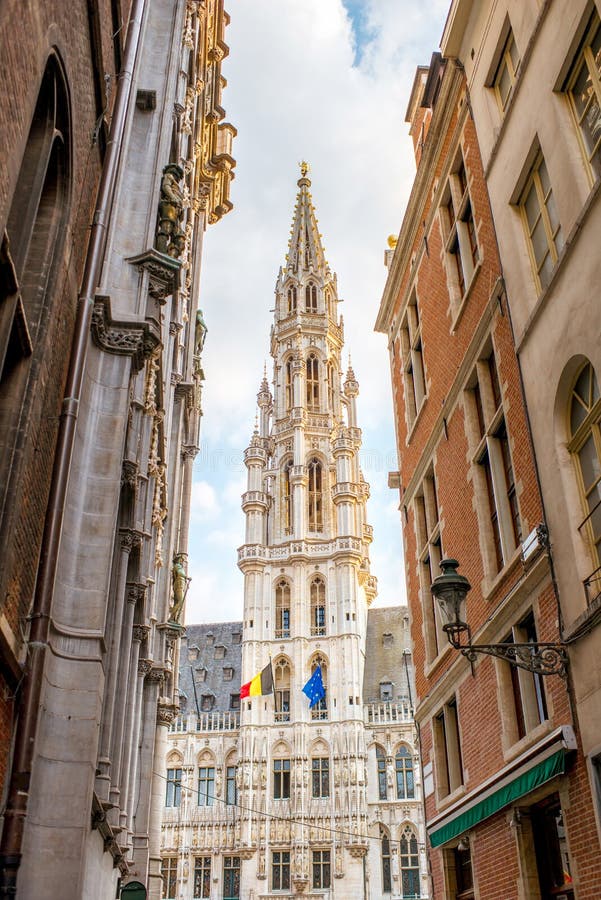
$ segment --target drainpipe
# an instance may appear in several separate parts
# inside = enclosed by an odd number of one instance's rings
[[[85,369],[95,291],[99,281],[127,114],[135,64],[140,42],[142,19],[147,0],[134,0],[128,28],[123,68],[120,72],[104,164],[102,171],[78,304],[68,373],[61,413],[35,591],[30,618],[31,624],[13,758],[2,836],[0,840],[0,898],[14,898],[17,892],[17,877],[22,855],[22,849],[44,669],[52,610],[53,592],[78,412]]]

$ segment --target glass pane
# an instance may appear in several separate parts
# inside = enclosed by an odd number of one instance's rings
[[[498,84],[499,95],[503,109],[505,108],[508,97],[511,90],[512,82],[511,77],[506,65],[503,65],[502,69],[500,70]]]
[[[524,204],[529,229],[531,232],[540,214],[540,207],[534,184],[532,184],[525,199]]]
[[[588,507],[591,512],[590,521],[595,542],[596,544],[601,534],[601,484],[597,484],[591,493],[588,498]]]
[[[540,272],[545,255],[548,253],[548,245],[547,238],[542,219],[540,217],[531,235],[532,245],[537,267]]]
[[[519,55],[517,47],[513,38],[511,35],[508,44],[508,48],[509,54],[511,58],[512,63],[514,72],[516,71],[519,63]]]
[[[539,272],[539,279],[543,290],[549,284],[553,270],[555,265],[549,253],[547,253],[541,266]]]
[[[598,479],[601,474],[601,467],[592,434],[587,439],[578,454],[580,462],[585,491],[588,491]]]
[[[545,197],[551,189],[550,181],[546,164],[544,159],[542,158],[537,171],[540,179],[543,190]]]

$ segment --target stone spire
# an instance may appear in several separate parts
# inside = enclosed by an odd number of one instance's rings
[[[299,189],[297,195],[285,268],[288,275],[294,274],[298,276],[300,272],[312,272],[324,279],[329,278],[330,274],[329,266],[326,260],[313,204],[310,190],[311,182],[307,175],[309,167],[305,161],[300,164],[301,176],[297,183]]]

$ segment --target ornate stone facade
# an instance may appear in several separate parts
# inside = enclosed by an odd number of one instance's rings
[[[244,456],[249,478],[241,501],[246,518],[246,537],[237,557],[245,579],[240,678],[245,683],[271,661],[275,692],[243,701],[234,723],[217,704],[206,721],[203,703],[212,703],[205,679],[217,665],[226,673],[229,650],[201,636],[192,652],[200,686],[187,699],[188,716],[175,725],[169,736],[167,806],[163,822],[163,865],[175,879],[166,896],[246,897],[329,897],[394,896],[427,895],[419,781],[408,669],[403,669],[409,633],[401,609],[367,611],[376,594],[376,580],[369,572],[369,545],[373,535],[366,518],[367,486],[358,460],[361,441],[356,405],[359,386],[351,366],[342,380],[343,323],[338,314],[338,284],[325,259],[310,192],[307,168],[303,163],[286,263],[277,278],[275,319],[271,335],[273,392],[265,374],[258,394],[259,422]],[[302,689],[317,665],[321,667],[326,697],[311,710]]]
[[[11,302],[18,319],[0,333],[2,343],[17,332],[23,339],[23,374],[53,387],[40,392],[44,420],[52,423],[49,439],[37,439],[37,424],[26,439],[44,461],[44,473],[26,460],[11,473],[11,483],[20,478],[38,524],[31,533],[32,559],[19,565],[28,580],[14,580],[21,539],[0,542],[0,570],[31,607],[6,604],[20,637],[11,652],[19,690],[15,734],[6,733],[6,746],[13,748],[0,855],[0,895],[40,898],[115,897],[118,879],[143,881],[152,900],[162,894],[159,821],[164,789],[165,736],[177,713],[180,624],[187,585],[188,522],[194,452],[199,444],[203,374],[197,310],[203,231],[231,209],[229,190],[235,164],[230,151],[235,128],[223,122],[221,64],[228,51],[223,36],[228,19],[221,0],[133,0],[114,5],[75,0],[70,23],[61,4],[47,3],[33,23],[26,18],[19,39],[0,31],[4,51],[35,34],[40,45],[27,56],[33,65],[15,78],[32,87],[39,74],[39,98],[20,118],[32,123],[30,137],[19,135],[7,171],[22,171],[21,184],[3,185],[2,198],[16,196],[8,212],[11,225],[0,254],[2,285],[9,279]],[[17,296],[23,261],[11,256],[10,248],[32,246],[41,271],[26,265],[32,298],[46,296],[46,311],[31,318],[53,337],[26,347],[39,337],[23,317],[27,307]],[[38,224],[17,213],[18,201],[31,195],[28,204],[40,207]],[[62,233],[79,235],[67,241],[74,255],[62,258]],[[80,62],[92,42],[88,74]],[[97,71],[107,72],[105,86],[95,83]],[[36,162],[40,147],[48,145],[48,158]],[[65,67],[56,48],[70,48]],[[80,284],[79,298],[71,296],[71,284]],[[20,416],[16,384],[13,413]],[[73,173],[85,183],[66,183]],[[3,647],[10,629],[2,623]],[[43,233],[56,259],[40,241]],[[3,603],[7,585],[0,574]],[[42,58],[47,70],[34,70]],[[49,230],[45,216],[59,232]]]

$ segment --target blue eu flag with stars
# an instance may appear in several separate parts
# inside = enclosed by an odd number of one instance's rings
[[[321,700],[325,697],[326,692],[323,684],[321,668],[319,664],[309,679],[302,689],[303,693],[309,698],[310,704],[310,708],[314,707]]]

